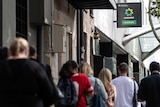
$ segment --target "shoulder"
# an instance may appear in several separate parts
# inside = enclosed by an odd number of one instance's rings
[[[95,81],[96,80],[98,84],[102,84],[102,81],[98,78],[95,77]]]
[[[33,67],[34,69],[34,67],[38,68],[38,67],[42,68],[43,67],[41,63],[37,61],[29,59],[27,59],[26,62],[27,65]]]
[[[74,77],[83,78],[87,78],[89,77],[85,74],[81,73],[77,73],[71,76]]]
[[[119,82],[119,79],[121,78],[117,77],[111,81],[113,82],[111,83],[116,83],[118,80]]]
[[[143,78],[140,83],[141,84],[145,84],[149,82],[150,82],[150,76]]]
[[[29,70],[33,71],[42,75],[44,75],[45,72],[46,74],[46,71],[44,67],[45,66],[42,66],[39,62],[29,59],[27,59],[25,63],[24,69],[25,68]]]
[[[87,78],[89,77],[85,74],[79,73],[79,76],[82,77],[87,77]]]

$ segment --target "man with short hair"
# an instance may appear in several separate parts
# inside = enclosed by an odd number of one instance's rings
[[[152,61],[154,62],[151,62],[149,69],[150,69],[151,75],[149,75],[149,76],[142,79],[139,87],[138,94],[138,100],[141,101],[146,101],[146,107],[160,107],[160,77],[159,73],[160,65],[158,62]]]
[[[138,87],[138,86],[136,82],[132,79],[127,76],[129,68],[128,70],[128,64],[124,62],[123,62],[121,63],[120,64],[118,68],[118,72],[120,76],[115,78],[115,79],[112,80],[112,83],[115,85],[116,89],[117,97],[115,103],[115,107],[133,107],[133,103],[132,102],[134,94],[134,83],[135,83],[135,87],[137,93]]]

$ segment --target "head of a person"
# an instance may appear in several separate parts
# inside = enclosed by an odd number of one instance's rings
[[[28,58],[29,54],[29,45],[26,39],[19,37],[17,38],[15,38],[11,43],[9,49],[9,56],[19,58],[17,57],[21,57]]]
[[[6,47],[0,47],[0,60],[6,59],[8,56],[8,48]]]
[[[84,73],[88,75],[94,75],[93,70],[90,65],[91,64],[86,63],[88,62],[84,62],[80,64],[79,67],[79,71],[80,73]]]
[[[151,62],[150,66],[149,67],[149,68],[151,72],[155,71],[159,71],[160,69],[160,64],[158,62],[155,61]]]
[[[120,75],[123,74],[127,74],[128,72],[128,68],[129,70],[128,65],[128,64],[124,62],[120,63],[120,65],[118,67],[118,71]]]
[[[108,82],[107,81],[110,83],[112,79],[112,75],[111,71],[107,68],[102,68],[99,73],[98,77],[99,77],[101,81],[106,82],[104,81]]]
[[[29,46],[29,57],[35,59],[37,59],[37,51],[35,47],[31,46]]]
[[[70,60],[65,63],[63,65],[59,73],[60,77],[70,77],[74,74],[78,72],[78,65],[75,61],[71,60]]]

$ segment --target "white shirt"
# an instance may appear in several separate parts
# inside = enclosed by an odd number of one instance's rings
[[[120,76],[112,80],[112,83],[115,85],[116,89],[117,95],[115,103],[115,107],[133,107],[132,101],[134,92],[134,84],[133,80],[126,76]],[[138,86],[136,83],[136,93],[138,89]]]

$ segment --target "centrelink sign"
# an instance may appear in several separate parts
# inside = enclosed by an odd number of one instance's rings
[[[141,7],[141,3],[117,3],[117,27],[141,27],[142,25],[142,18]]]

